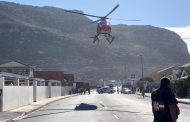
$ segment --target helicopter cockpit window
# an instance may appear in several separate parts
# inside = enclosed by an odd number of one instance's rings
[[[111,23],[109,22],[107,22],[107,25],[111,25]]]
[[[100,27],[108,24],[107,23],[106,21],[105,21],[100,21],[98,24]]]

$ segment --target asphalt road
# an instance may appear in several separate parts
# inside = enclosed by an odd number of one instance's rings
[[[153,120],[153,115],[152,117],[150,98],[146,98],[144,99],[140,96],[134,95],[112,94],[100,94],[94,93],[90,95],[81,95],[61,100],[48,105],[39,110],[34,112],[23,119],[19,121],[22,122],[152,122]],[[188,105],[180,104],[181,111],[181,115],[179,117],[178,122],[190,122],[190,105]]]

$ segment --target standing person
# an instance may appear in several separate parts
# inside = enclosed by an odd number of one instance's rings
[[[90,94],[90,86],[88,89],[88,93]]]
[[[117,92],[119,95],[119,87],[117,87]]]
[[[145,96],[145,90],[143,88],[142,93],[143,99]]]
[[[177,101],[174,94],[173,93],[169,87],[170,83],[170,80],[167,78],[162,78],[161,81],[160,88],[156,90],[151,94],[152,106],[152,110],[154,117],[154,122],[176,122],[177,120],[177,115],[179,115],[175,112],[177,112],[176,105],[177,107]]]

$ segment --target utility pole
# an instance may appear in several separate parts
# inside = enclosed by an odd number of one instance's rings
[[[124,78],[125,84],[127,81],[126,73],[127,67],[125,63],[124,70]]]
[[[142,75],[144,75],[143,72],[143,56],[142,55],[138,55],[140,56],[141,68],[141,78],[145,77]]]

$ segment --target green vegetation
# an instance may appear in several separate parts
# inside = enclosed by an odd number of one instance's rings
[[[146,93],[147,92],[151,92],[155,89],[159,87],[159,83],[155,82],[151,77],[143,77],[145,78],[141,78],[138,82],[137,80],[137,85],[136,83],[137,87],[138,87],[142,90],[144,86],[145,83],[147,83]]]
[[[189,78],[185,79],[187,78],[183,79],[179,79],[175,81],[175,89],[177,96],[178,97],[182,98],[186,98],[189,97],[190,93],[189,95],[190,87],[190,82]]]

